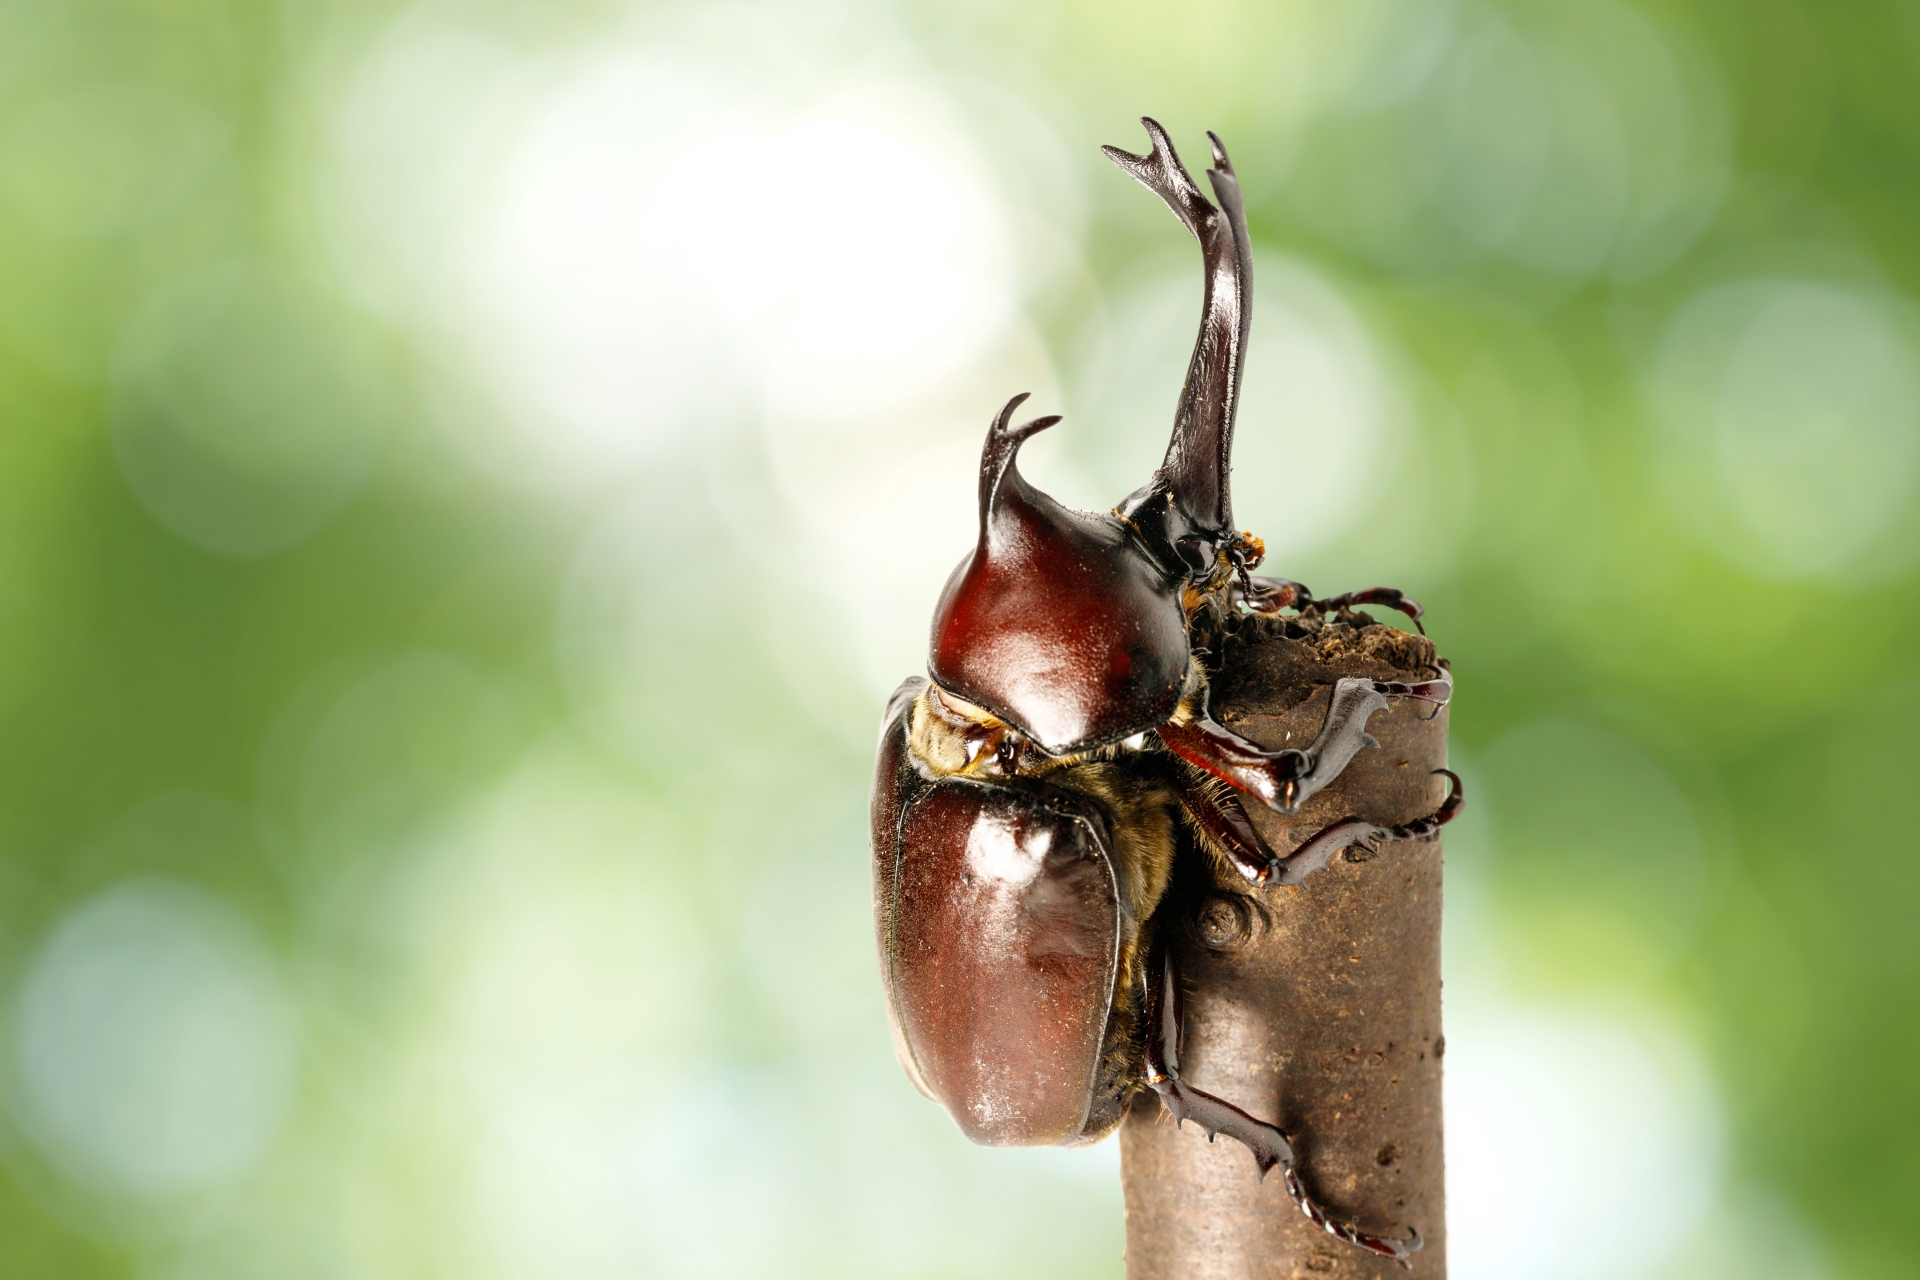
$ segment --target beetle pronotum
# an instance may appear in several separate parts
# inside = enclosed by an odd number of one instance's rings
[[[1215,722],[1208,712],[1208,667],[1192,641],[1196,624],[1225,610],[1343,612],[1361,603],[1398,608],[1419,623],[1421,606],[1386,587],[1318,601],[1300,583],[1252,576],[1264,553],[1259,540],[1234,528],[1228,486],[1231,440],[1250,315],[1250,249],[1239,189],[1223,145],[1211,134],[1213,204],[1200,193],[1159,124],[1147,119],[1148,155],[1104,148],[1111,160],[1164,201],[1201,243],[1205,273],[1202,322],[1164,461],[1148,483],[1106,514],[1070,510],[1026,482],[1015,464],[1021,442],[1060,420],[1049,415],[1013,427],[1016,395],[990,424],[979,475],[977,544],[948,580],[933,618],[928,679],[908,679],[892,698],[884,723],[872,799],[876,926],[896,1048],[908,1076],[977,1142],[993,1145],[1082,1144],[1107,1135],[1142,1090],[1151,1090],[1178,1123],[1189,1119],[1247,1145],[1262,1176],[1278,1166],[1294,1203],[1329,1234],[1404,1263],[1421,1239],[1377,1236],[1331,1219],[1305,1192],[1286,1139],[1276,1127],[1184,1082],[1179,1073],[1180,989],[1158,919],[1179,856],[1194,849],[1250,886],[1297,883],[1342,850],[1431,835],[1459,809],[1459,783],[1434,813],[1394,828],[1343,821],[1277,857],[1250,824],[1241,796],[1289,814],[1371,745],[1365,723],[1391,696],[1446,703],[1450,677],[1408,684],[1347,677],[1336,684],[1324,727],[1308,748],[1266,751]]]

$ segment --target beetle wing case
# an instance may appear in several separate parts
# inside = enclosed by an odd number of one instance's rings
[[[1081,1140],[1098,1094],[1120,950],[1120,905],[1106,822],[1096,808],[1050,789],[992,785],[954,779],[930,783],[906,763],[904,710],[920,682],[913,682],[897,696],[887,722],[873,805],[877,933],[896,1047],[909,1074],[927,1095],[944,1106],[973,1142],[989,1145],[1067,1145]]]
[[[921,678],[909,678],[892,695],[883,724],[874,781],[870,797],[870,846],[873,857],[873,904],[880,965],[887,992],[890,1029],[898,1062],[920,1093],[932,1100],[939,1101],[918,1069],[904,1036],[895,1006],[890,960],[895,935],[895,883],[902,852],[898,842],[901,813],[908,800],[929,785],[912,763],[908,749],[908,728],[913,702],[929,682]]]

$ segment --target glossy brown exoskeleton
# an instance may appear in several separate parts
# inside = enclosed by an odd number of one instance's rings
[[[1165,459],[1150,481],[1106,514],[1070,510],[1026,482],[1015,465],[1019,445],[1058,417],[1011,425],[1019,395],[991,423],[979,472],[979,540],[946,583],[933,620],[929,676],[902,685],[886,712],[872,801],[876,925],[897,1052],[915,1086],[946,1108],[971,1140],[989,1145],[1084,1144],[1112,1131],[1137,1093],[1152,1089],[1172,1115],[1244,1142],[1264,1175],[1277,1166],[1300,1209],[1334,1236],[1404,1262],[1420,1238],[1386,1239],[1331,1221],[1305,1193],[1280,1130],[1179,1078],[1179,989],[1157,919],[1183,849],[1196,849],[1253,887],[1298,881],[1346,848],[1430,835],[1459,808],[1459,780],[1434,814],[1393,829],[1345,821],[1277,858],[1250,824],[1241,797],[1288,814],[1372,744],[1365,722],[1393,696],[1445,703],[1451,679],[1401,684],[1351,678],[1337,682],[1324,728],[1309,748],[1266,751],[1212,721],[1195,629],[1232,611],[1329,613],[1377,603],[1420,617],[1419,605],[1384,587],[1318,602],[1298,583],[1251,576],[1263,556],[1260,541],[1234,528],[1228,490],[1231,440],[1250,310],[1250,249],[1240,194],[1224,148],[1212,135],[1214,205],[1201,194],[1157,123],[1144,121],[1153,146],[1145,157],[1105,148],[1116,164],[1163,199],[1203,246],[1204,313]]]

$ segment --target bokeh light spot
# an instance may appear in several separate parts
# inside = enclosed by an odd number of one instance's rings
[[[343,163],[337,193],[356,258],[369,249],[402,265],[399,306],[426,327],[444,359],[476,374],[482,397],[450,391],[442,413],[456,446],[480,468],[517,487],[581,489],[619,478],[697,423],[753,412],[826,416],[900,410],[979,361],[1014,317],[1008,231],[988,175],[944,103],[903,80],[841,80],[825,93],[782,58],[715,60],[696,35],[554,63],[500,47],[450,60],[460,41],[426,36],[423,19],[397,24],[342,113],[342,133],[356,141]],[[474,111],[420,115],[422,87],[440,85]],[[419,227],[422,209],[460,211],[455,232]]]
[[[181,100],[130,86],[112,86],[75,92],[52,99],[23,116],[0,139],[0,193],[43,231],[64,238],[88,238],[132,230],[173,208],[190,195],[218,163],[226,145],[226,128],[214,114]]]
[[[233,911],[213,896],[178,882],[147,879],[126,882],[79,905],[60,922],[33,959],[19,995],[17,1053],[23,1126],[43,1154],[72,1177],[104,1191],[154,1196],[198,1190],[241,1175],[276,1135],[292,1089],[295,1065],[295,1018],[269,957]]]
[[[235,557],[260,557],[295,545],[322,529],[356,496],[377,463],[389,409],[382,359],[371,339],[332,307],[323,295],[294,276],[263,265],[234,264],[180,281],[159,293],[125,336],[116,371],[112,426],[115,454],[128,485],[163,526],[203,549]]]
[[[1763,578],[1796,578],[1861,568],[1886,573],[1910,562],[1920,547],[1908,536],[1896,548],[1879,547],[1895,529],[1906,529],[1920,463],[1920,362],[1916,361],[1913,323],[1904,306],[1861,289],[1815,280],[1755,279],[1719,287],[1691,299],[1670,323],[1648,378],[1658,427],[1656,442],[1673,501],[1685,521],[1705,533],[1722,553]]]
[[[1446,1066],[1448,1247],[1452,1270],[1475,1280],[1629,1280],[1652,1275],[1712,1209],[1717,1184],[1720,1134],[1711,1085],[1696,1058],[1672,1035],[1600,1013],[1497,1007],[1450,1013]]]

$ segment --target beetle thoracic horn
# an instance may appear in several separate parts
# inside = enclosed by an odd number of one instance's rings
[[[1005,405],[990,427],[982,453],[978,497],[981,540],[988,538],[994,509],[998,505],[1000,492],[1010,473],[1016,486],[1022,483],[1013,465],[1019,448],[1027,438],[1058,423],[1062,419],[1057,415],[1044,416],[1012,428],[1008,425],[1015,410],[1030,396],[1024,392],[1016,395]]]
[[[1201,243],[1204,265],[1203,317],[1177,411],[1168,452],[1154,482],[1128,499],[1120,512],[1130,514],[1162,492],[1171,494],[1179,514],[1169,531],[1174,542],[1191,533],[1216,541],[1235,533],[1228,487],[1233,427],[1249,330],[1251,302],[1251,253],[1241,194],[1224,145],[1210,132],[1214,167],[1206,173],[1220,207],[1207,201],[1182,164],[1163,128],[1151,118],[1142,118],[1153,148],[1143,157],[1109,146],[1102,149],[1122,170],[1160,197]]]

